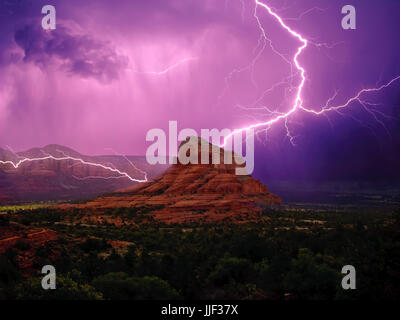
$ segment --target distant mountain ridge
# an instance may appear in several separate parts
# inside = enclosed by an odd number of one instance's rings
[[[105,221],[122,223],[119,217],[114,215],[109,211],[116,212],[120,209],[130,215],[130,212],[149,212],[149,216],[158,221],[166,223],[208,222],[215,222],[228,221],[232,222],[257,221],[261,218],[263,207],[281,203],[281,198],[269,192],[268,188],[259,181],[248,175],[236,175],[236,168],[244,165],[230,164],[223,164],[224,156],[224,150],[216,146],[209,144],[209,160],[213,157],[211,150],[217,150],[220,157],[220,164],[191,164],[181,164],[178,158],[178,163],[171,166],[163,174],[148,182],[119,191],[111,195],[107,195],[78,205],[61,205],[60,207],[68,210],[72,208],[81,209],[83,213],[87,215],[82,222],[91,224]],[[201,139],[198,139],[199,149],[198,157],[202,157]],[[128,219],[127,223],[135,223],[135,220]]]
[[[0,163],[0,203],[10,203],[36,201],[63,200],[73,200],[88,199],[96,196],[132,186],[136,183],[118,173],[98,166],[86,164],[72,159],[65,160],[46,159],[40,160],[23,162],[17,169],[10,164]],[[76,158],[88,163],[100,164],[109,168],[113,168],[126,173],[131,177],[140,180],[144,180],[146,171],[148,179],[158,175],[166,169],[167,165],[149,165],[144,156],[128,156],[114,155],[92,156],[84,155],[70,148],[60,145],[53,144],[40,148],[32,148],[26,151],[16,153],[0,148],[0,161],[11,161],[16,165],[21,159],[44,158],[51,156],[57,159],[68,157]]]

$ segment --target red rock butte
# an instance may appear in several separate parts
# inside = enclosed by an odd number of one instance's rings
[[[238,156],[229,151],[225,152],[225,159],[232,157],[231,163],[224,162],[224,150],[211,144],[205,143],[210,147],[206,149],[200,146],[201,139],[195,138],[199,146],[198,159],[207,157],[203,152],[208,152],[209,164],[182,164],[179,160],[158,177],[152,180],[118,192],[108,196],[101,197],[87,203],[76,205],[80,208],[91,209],[98,212],[106,212],[110,209],[121,207],[127,208],[132,207],[153,207],[152,216],[157,221],[168,223],[203,222],[207,223],[227,221],[238,223],[243,222],[258,221],[262,214],[263,207],[281,203],[280,197],[270,193],[267,187],[249,175],[236,175],[236,168],[244,167],[244,163],[238,166],[234,160]],[[187,140],[180,145],[180,151],[188,141]],[[220,157],[220,163],[216,164],[215,158]],[[190,151],[185,155],[190,156]],[[214,151],[214,163],[212,160]]]

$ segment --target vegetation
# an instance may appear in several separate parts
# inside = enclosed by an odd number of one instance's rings
[[[211,225],[162,225],[154,222],[149,224],[116,226],[108,225],[90,227],[77,224],[55,224],[50,227],[61,235],[59,239],[36,249],[33,267],[39,271],[44,264],[53,264],[57,271],[57,289],[45,291],[40,286],[41,276],[38,272],[28,277],[23,277],[16,263],[16,257],[21,251],[30,249],[23,241],[0,257],[0,298],[7,299],[277,299],[400,299],[400,213],[363,211],[355,212],[275,211],[265,209],[263,223],[234,225],[225,224]],[[18,223],[23,222],[33,225],[47,225],[52,212],[41,209],[39,216],[35,211],[11,213],[10,219]],[[355,266],[357,273],[357,290],[343,290],[341,286],[341,268],[349,264]],[[109,240],[128,241],[129,245],[123,249],[113,249],[109,244]],[[54,212],[53,221],[69,218],[60,213]]]

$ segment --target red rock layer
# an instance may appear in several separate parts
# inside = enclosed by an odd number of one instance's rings
[[[139,185],[119,192],[110,196],[102,197],[84,204],[78,205],[78,207],[100,212],[105,212],[109,209],[123,207],[150,208],[155,220],[167,223],[202,222],[230,221],[239,223],[241,222],[256,221],[261,217],[262,207],[282,202],[279,197],[270,193],[267,187],[249,175],[244,176],[236,175],[235,169],[240,166],[234,164],[185,164],[177,163],[169,168],[164,174],[150,182]],[[218,148],[220,159],[223,160],[223,150]],[[209,159],[213,158],[209,149]]]

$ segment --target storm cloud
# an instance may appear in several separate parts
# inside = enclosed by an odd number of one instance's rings
[[[273,51],[277,50],[292,60],[300,42],[283,29],[261,8],[257,8],[258,22],[255,18],[255,0],[211,0],[52,0],[57,12],[57,30],[46,31],[41,28],[41,8],[49,2],[42,0],[0,1],[0,147],[10,146],[17,151],[53,143],[65,145],[86,154],[103,154],[108,147],[125,154],[145,154],[147,146],[145,138],[148,130],[155,128],[168,129],[168,120],[177,120],[179,129],[240,128],[268,118],[264,108],[285,112],[290,108],[300,74],[291,75],[291,66]],[[372,103],[372,114],[356,101],[345,109],[320,116],[300,112],[292,115],[287,123],[280,121],[273,125],[266,136],[261,130],[256,141],[255,175],[267,181],[274,179],[311,179],[395,178],[400,175],[399,86],[398,82],[378,93],[365,94],[364,99]],[[264,0],[276,10],[291,28],[311,41],[298,60],[307,73],[302,97],[306,107],[319,111],[336,92],[331,105],[340,104],[363,88],[382,84],[400,74],[400,42],[396,41],[400,23],[400,2],[396,0],[357,1],[357,30],[341,29],[341,7],[348,4],[346,0],[329,1],[323,7],[320,0],[286,1]],[[262,41],[259,21],[271,43]],[[285,125],[290,126],[294,144],[287,134]],[[266,49],[258,54],[264,43]]]
[[[105,83],[109,82],[118,78],[120,74],[128,66],[128,58],[117,53],[110,43],[98,40],[84,34],[73,34],[66,26],[58,25],[56,30],[52,31],[45,31],[38,25],[27,25],[15,32],[15,42],[24,50],[24,62],[32,62],[44,68],[48,65],[58,61],[61,69],[72,75],[79,76],[85,78],[93,78]]]

